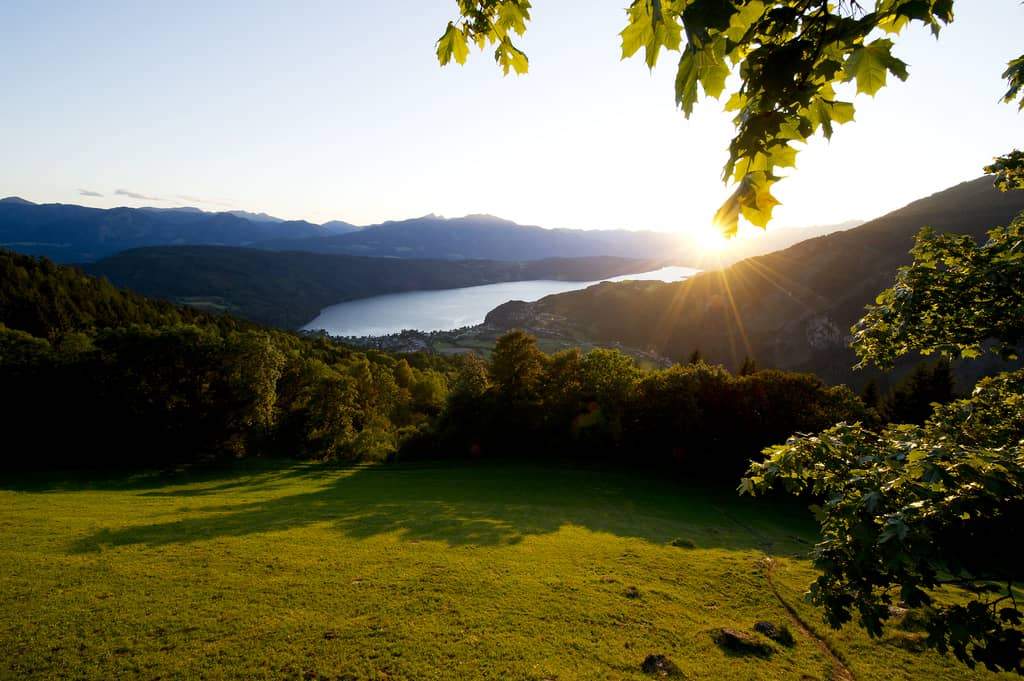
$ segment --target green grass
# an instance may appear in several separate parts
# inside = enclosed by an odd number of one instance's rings
[[[131,477],[84,484],[45,477],[0,483],[0,676],[7,678],[285,678],[374,679],[488,678],[501,679],[641,679],[640,664],[648,654],[665,654],[691,679],[830,679],[833,663],[815,641],[797,629],[765,580],[764,555],[775,557],[775,584],[862,680],[997,678],[930,653],[912,653],[891,642],[873,642],[854,628],[832,633],[799,595],[814,573],[804,558],[814,528],[802,510],[623,472],[483,464],[461,467],[403,465],[344,469],[268,464],[194,477]],[[798,641],[792,649],[780,647],[767,659],[728,656],[713,643],[708,631],[721,626],[747,630],[763,619],[789,624]]]

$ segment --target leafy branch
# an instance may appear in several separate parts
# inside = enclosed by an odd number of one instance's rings
[[[923,25],[936,35],[953,20],[953,0],[874,0],[870,7],[852,0],[633,0],[626,10],[627,24],[620,34],[622,59],[642,53],[645,64],[653,70],[663,51],[679,53],[675,85],[675,103],[688,118],[701,97],[725,98],[725,109],[734,113],[735,133],[722,177],[734,190],[716,213],[716,221],[725,235],[735,235],[740,216],[752,224],[766,227],[778,202],[771,190],[787,170],[795,167],[799,146],[818,134],[830,139],[836,126],[854,120],[855,105],[838,97],[837,85],[853,82],[857,94],[875,95],[893,77],[904,81],[908,76],[908,66],[893,54],[896,39],[911,23]],[[526,56],[512,41],[512,35],[523,36],[530,17],[530,0],[456,0],[460,17],[449,24],[436,45],[440,64],[465,63],[472,44],[495,47],[495,59],[504,72],[526,73],[530,65]],[[1020,97],[1024,108],[1024,59],[1013,60],[1003,75],[1011,84],[1004,100],[1011,102]]]

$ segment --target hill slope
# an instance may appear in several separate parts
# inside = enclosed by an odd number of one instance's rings
[[[508,303],[490,313],[487,321],[498,326],[536,326],[542,313],[599,341],[617,341],[654,350],[681,359],[698,347],[709,360],[736,367],[749,355],[763,366],[813,371],[830,380],[847,380],[854,355],[847,347],[849,329],[880,290],[890,285],[897,267],[910,261],[908,252],[919,229],[927,224],[939,231],[963,232],[980,238],[993,226],[1004,224],[1024,208],[1024,192],[1002,193],[993,188],[991,178],[981,178],[952,187],[853,229],[811,239],[781,251],[741,261],[719,271],[706,272],[681,283],[630,282],[598,285],[585,290],[552,296],[532,304]]]
[[[645,261],[608,257],[539,260],[524,263],[472,260],[459,261],[407,260],[298,252],[275,252],[244,248],[204,246],[142,248],[120,253],[83,267],[88,273],[108,278],[111,282],[149,296],[182,302],[219,306],[254,321],[293,329],[311,321],[322,308],[339,302],[388,293],[451,288],[534,279],[588,281],[652,269],[657,265]]]
[[[41,338],[51,338],[70,332],[122,327],[138,324],[156,326],[183,324],[215,324],[228,327],[236,325],[233,319],[225,316],[210,317],[195,309],[175,306],[164,301],[148,299],[136,293],[120,290],[107,281],[87,276],[75,268],[58,265],[48,260],[24,255],[0,249],[0,325],[20,330]]]

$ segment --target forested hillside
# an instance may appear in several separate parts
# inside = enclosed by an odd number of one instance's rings
[[[982,237],[990,228],[1006,224],[1024,208],[1024,196],[1019,192],[1002,193],[995,189],[989,176],[952,187],[853,229],[802,242],[783,251],[745,260],[722,270],[706,272],[681,283],[635,282],[604,284],[581,291],[550,296],[532,304],[508,303],[489,314],[488,322],[507,327],[535,327],[541,314],[578,329],[591,338],[649,348],[681,360],[698,348],[708,360],[736,368],[749,356],[763,366],[814,372],[830,381],[849,381],[855,359],[848,347],[849,329],[880,290],[890,284],[898,266],[908,263],[915,234],[924,226]]]
[[[206,314],[122,291],[72,268],[0,250],[0,379],[9,398],[2,420],[7,443],[31,443],[31,448],[5,447],[0,468],[94,468],[112,465],[146,467],[274,454],[302,458],[378,459],[393,455],[404,440],[427,424],[443,407],[453,363],[426,354],[405,359],[377,352],[359,353],[332,342],[264,328],[223,315]]]
[[[339,302],[388,293],[464,287],[509,281],[544,279],[587,281],[656,269],[660,263],[615,257],[549,259],[526,262],[465,260],[457,261],[406,260],[294,252],[272,252],[246,248],[185,246],[140,249],[123,252],[83,267],[88,272],[148,296],[224,310],[258,322],[284,328],[297,328],[312,320],[325,307]]]

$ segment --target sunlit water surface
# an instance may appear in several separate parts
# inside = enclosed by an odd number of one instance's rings
[[[423,331],[445,331],[482,323],[487,313],[499,305],[512,300],[532,302],[548,295],[582,289],[602,281],[655,280],[670,282],[684,280],[699,270],[678,266],[671,266],[648,272],[625,275],[597,281],[579,282],[537,280],[501,283],[462,288],[390,294],[336,304],[322,310],[319,316],[303,328],[307,330],[324,330],[335,336],[374,336],[392,334],[408,329]]]

